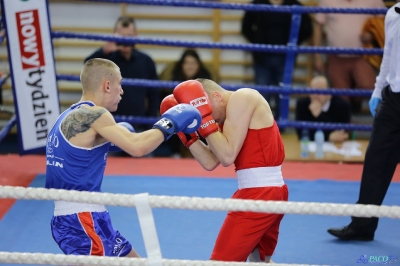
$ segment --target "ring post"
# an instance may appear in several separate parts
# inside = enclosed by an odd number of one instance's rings
[[[288,120],[289,116],[289,110],[290,90],[292,86],[292,80],[297,51],[297,44],[299,32],[301,21],[301,7],[295,6],[291,6],[293,13],[288,45],[288,49],[286,55],[285,69],[283,78],[282,91],[280,95],[281,100],[280,111],[280,115],[279,120]]]

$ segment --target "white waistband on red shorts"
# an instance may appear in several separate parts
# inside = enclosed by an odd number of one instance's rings
[[[90,204],[86,203],[82,203],[63,201],[54,201],[55,205],[54,214],[54,216],[67,215],[79,213],[84,212],[103,212],[107,211],[106,207],[104,205]]]
[[[281,170],[281,166],[276,166],[274,167],[261,167],[239,170],[236,172],[238,180],[238,185],[239,189],[259,187],[268,187],[275,186],[279,187],[284,185],[283,177]]]

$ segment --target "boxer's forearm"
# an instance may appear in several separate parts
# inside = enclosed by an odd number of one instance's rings
[[[220,132],[216,132],[207,137],[206,140],[210,149],[216,157],[221,164],[225,167],[231,165],[234,161],[237,155],[237,153],[235,153],[234,148],[230,144],[226,136]]]
[[[202,141],[198,140],[198,141],[194,142],[189,148],[193,156],[200,164],[204,169],[210,171],[214,169],[218,166],[220,162],[207,145],[205,145]]]

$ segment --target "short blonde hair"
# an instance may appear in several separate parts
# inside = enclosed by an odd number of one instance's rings
[[[92,92],[99,88],[103,82],[107,79],[112,80],[116,78],[116,73],[119,69],[117,65],[113,62],[109,60],[100,58],[94,58],[87,61],[84,65],[81,71],[80,78],[82,86],[83,94],[90,91]]]

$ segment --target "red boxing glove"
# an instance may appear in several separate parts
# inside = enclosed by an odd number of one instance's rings
[[[161,115],[165,113],[166,111],[175,106],[179,104],[176,100],[172,94],[166,96],[162,101],[160,105],[160,113]]]
[[[195,132],[190,134],[186,134],[182,132],[178,132],[177,134],[180,139],[184,145],[188,148],[196,141],[199,139],[199,135]],[[160,111],[161,115],[163,114],[169,109],[179,104],[176,100],[172,94],[167,96],[162,100],[160,107]]]
[[[203,88],[201,83],[195,80],[188,80],[177,85],[173,91],[173,94],[176,100],[180,103],[185,103],[190,104],[195,107],[199,110],[202,116],[202,124],[198,130],[201,136],[205,138],[211,134],[218,131],[218,127],[215,121],[211,115],[212,113],[212,108],[208,97],[206,93]]]
[[[184,145],[188,148],[194,143],[198,140],[199,140],[199,136],[197,132],[192,133],[190,134],[186,134],[182,132],[178,132],[177,135]]]

